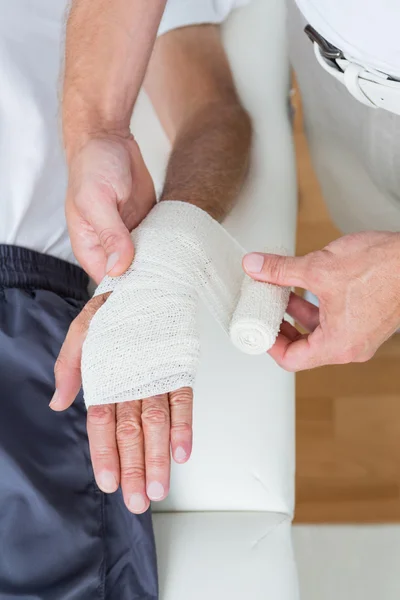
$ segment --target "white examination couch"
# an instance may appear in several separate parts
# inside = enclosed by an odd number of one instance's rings
[[[246,356],[231,346],[228,339],[205,311],[201,314],[202,360],[195,396],[194,432],[194,455],[186,466],[174,465],[169,499],[161,505],[154,506],[161,592],[159,600],[296,600],[298,596],[297,578],[291,539],[291,524],[294,502],[294,376],[278,368],[268,356]],[[283,246],[293,253],[295,240],[296,198],[295,169],[288,104],[290,77],[286,48],[283,0],[254,0],[249,5],[236,11],[224,26],[224,39],[240,94],[253,119],[254,129],[254,148],[251,171],[239,202],[224,225],[249,250]],[[146,97],[141,95],[133,121],[133,128],[158,188],[161,184],[169,149],[167,141]]]

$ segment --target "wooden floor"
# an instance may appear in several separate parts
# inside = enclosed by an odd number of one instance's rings
[[[298,374],[297,379],[297,499],[296,522],[364,523],[369,522],[400,522],[400,333],[387,342],[370,363],[328,367]],[[340,235],[330,221],[324,206],[319,188],[312,170],[301,124],[301,111],[297,109],[295,133],[300,187],[297,253],[301,255],[323,246]],[[293,103],[298,106],[298,95]]]

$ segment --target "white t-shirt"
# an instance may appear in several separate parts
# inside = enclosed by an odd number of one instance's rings
[[[0,2],[0,243],[19,245],[74,262],[64,215],[64,205],[67,182],[67,174],[61,141],[59,108],[60,68],[62,61],[62,42],[64,35],[67,0],[14,0]],[[169,0],[159,29],[161,33],[183,26],[201,23],[221,23],[233,9],[246,4],[249,0]]]
[[[307,20],[325,39],[342,50],[346,58],[355,60],[364,66],[376,69],[394,77],[400,78],[400,0],[295,0]]]

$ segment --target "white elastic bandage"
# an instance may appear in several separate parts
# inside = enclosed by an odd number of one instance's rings
[[[258,354],[266,352],[274,343],[287,306],[289,295],[289,289],[253,281],[242,270],[241,262],[245,251],[223,227],[202,210],[187,203],[175,201],[163,201],[156,206],[132,235],[135,247],[135,259],[126,273],[118,278],[105,277],[97,289],[95,296],[112,290],[111,295],[93,317],[83,349],[82,360],[82,379],[86,406],[142,399],[188,386],[193,387],[199,359],[199,338],[197,330],[197,300],[201,298],[219,323],[229,333],[234,344],[244,352]]]

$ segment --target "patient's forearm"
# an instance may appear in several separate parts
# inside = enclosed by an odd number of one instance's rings
[[[208,212],[214,218],[221,221],[232,207],[245,177],[249,159],[252,132],[250,118],[239,102],[234,99],[230,103],[225,101],[217,101],[201,106],[188,117],[176,134],[172,154],[169,162],[162,200],[181,200],[189,202]]]
[[[166,0],[88,0],[73,0],[68,20],[66,34],[65,76],[63,95],[63,121],[64,139],[68,156],[77,145],[91,132],[105,131],[129,135],[129,125],[133,106],[143,79],[151,53],[159,24],[166,4]]]

